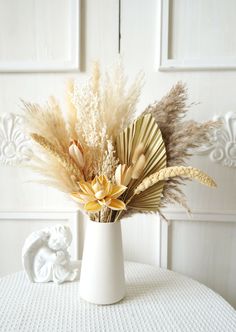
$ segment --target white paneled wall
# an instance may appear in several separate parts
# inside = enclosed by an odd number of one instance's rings
[[[113,62],[118,52],[118,4],[116,0],[104,0],[100,1],[86,0],[70,0],[50,0],[46,1],[30,0],[24,1],[14,0],[10,1],[0,0],[0,146],[0,276],[21,269],[21,248],[25,238],[30,232],[59,222],[70,224],[74,235],[73,255],[81,254],[83,239],[79,242],[79,237],[83,237],[83,222],[80,214],[78,218],[81,222],[75,226],[76,205],[61,193],[33,182],[37,177],[28,170],[17,166],[13,167],[9,166],[21,143],[18,133],[14,136],[14,119],[10,118],[10,113],[21,113],[20,98],[34,102],[45,102],[49,96],[54,95],[65,107],[65,93],[67,78],[75,77],[80,83],[88,77],[88,71],[93,60],[99,59],[102,65]]]
[[[63,71],[75,70],[79,68],[79,28],[80,24],[79,7],[79,0],[73,0],[69,1],[64,0],[54,1],[41,0],[40,2],[35,0],[25,0],[23,5],[20,0],[12,1],[0,1],[0,70],[4,72]],[[57,37],[59,33],[60,38]]]
[[[124,256],[126,260],[141,262],[148,264],[166,267],[167,262],[165,252],[167,245],[167,241],[164,235],[162,238],[163,229],[162,228],[162,223],[158,215],[153,215],[137,214],[129,218],[123,219],[121,222],[122,228],[123,242]],[[80,255],[81,255],[83,246],[84,236],[86,231],[87,223],[87,219],[84,217],[84,221],[79,224],[80,233],[79,240]]]
[[[21,260],[21,251],[26,238],[33,231],[57,224],[58,223],[64,224],[69,226],[74,236],[70,249],[70,254],[73,259],[78,259],[79,250],[78,227],[80,218],[77,211],[71,211],[67,212],[58,210],[54,212],[50,211],[43,211],[25,212],[18,211],[0,212],[0,248],[1,246],[0,255],[0,260],[1,264],[0,271],[0,277],[8,273],[14,272],[22,269]]]
[[[180,220],[172,222],[169,229],[169,268],[199,280],[219,293],[223,296],[236,308],[236,286],[235,288],[236,272],[235,256],[236,248],[236,216],[233,223],[222,220],[221,222],[203,221],[182,221]]]
[[[27,0],[23,5],[19,0],[6,1],[0,0],[0,16],[5,15],[0,24],[0,41],[2,41],[0,51],[0,94],[0,183],[1,187],[0,212],[0,276],[21,269],[21,248],[25,238],[31,232],[40,228],[59,222],[73,224],[62,216],[75,213],[76,205],[63,194],[33,182],[38,177],[27,170],[18,166],[10,167],[20,158],[14,158],[16,152],[13,148],[25,145],[19,137],[18,133],[14,134],[17,118],[9,113],[20,113],[20,105],[19,98],[29,101],[45,102],[48,96],[53,94],[64,106],[66,80],[71,77],[75,77],[81,84],[88,76],[88,71],[93,60],[99,60],[103,67],[111,65],[116,59],[118,53],[119,29],[119,3],[115,0],[104,0],[100,1],[86,0],[72,0],[69,6],[66,0],[53,0],[45,1]],[[159,216],[148,217],[144,216],[123,221],[125,257],[129,259],[158,265],[161,261],[160,232]],[[75,243],[77,239],[77,253],[81,258],[86,222],[79,213],[79,226],[73,229]],[[17,30],[8,43],[9,28]],[[79,23],[78,32],[74,31]],[[15,10],[11,11],[14,2]],[[33,29],[28,31],[30,25]],[[78,60],[76,58],[79,49]],[[70,8],[74,9],[72,14]]]
[[[230,111],[236,112],[235,88],[236,84],[236,71],[231,69],[236,66],[235,55],[236,48],[234,40],[235,20],[231,20],[231,15],[236,9],[236,4],[234,0],[230,0],[222,4],[221,0],[213,1],[162,0],[165,7],[169,4],[172,12],[168,11],[169,26],[164,25],[161,31],[161,1],[151,0],[147,2],[140,0],[122,1],[121,10],[121,49],[126,67],[131,75],[142,68],[146,75],[146,83],[144,87],[139,110],[143,110],[146,105],[160,98],[179,80],[186,82],[189,92],[189,102],[200,102],[193,106],[189,116],[198,121],[212,119],[214,115],[221,115],[223,120],[227,118],[226,114]],[[234,119],[225,125],[224,139],[219,138],[215,143],[220,149],[214,149],[201,156],[195,156],[189,163],[204,170],[218,182],[218,188],[213,190],[189,181],[184,190],[188,198],[189,205],[193,212],[192,217],[184,213],[177,207],[170,206],[165,213],[171,221],[166,231],[162,233],[161,243],[168,243],[168,254],[164,255],[166,247],[162,245],[162,261],[167,257],[167,266],[171,269],[190,276],[206,284],[224,296],[230,303],[236,307],[236,295],[235,291],[236,269],[235,251],[236,235],[236,205],[235,201],[236,171],[235,165],[236,157],[236,123]],[[223,22],[226,30],[223,36],[216,22]],[[212,70],[216,63],[223,65],[228,70]],[[172,29],[172,33],[164,36],[168,27]],[[199,51],[193,53],[190,44]],[[215,50],[221,51],[212,53],[212,41]],[[204,30],[204,43],[200,42]],[[165,37],[162,42],[161,50],[161,35]],[[211,36],[215,33],[214,42]],[[227,47],[221,50],[222,44]],[[191,44],[185,41],[191,39]],[[158,70],[161,63],[162,69]],[[201,26],[200,30],[195,28]],[[220,10],[223,4],[224,8]]]
[[[189,89],[190,102],[200,102],[188,115],[197,120],[211,119],[216,114],[224,116],[230,111],[236,112],[235,88],[236,84],[236,71],[230,70],[235,66],[234,59],[236,48],[233,25],[235,21],[224,14],[227,7],[231,14],[236,10],[235,0],[228,0],[221,12],[222,1],[203,1],[174,0],[163,0],[163,4],[169,4],[172,10],[171,15],[167,17],[171,31],[171,38],[163,39],[163,34],[166,30],[166,24],[161,31],[161,0],[120,0],[121,11],[119,16],[119,0],[71,0],[69,6],[66,0],[23,1],[15,0],[10,1],[0,0],[0,115],[20,112],[19,97],[29,101],[44,102],[52,93],[65,106],[65,86],[68,78],[75,77],[81,84],[88,76],[88,70],[93,60],[99,59],[102,65],[110,65],[117,56],[119,43],[119,25],[121,29],[120,47],[126,69],[131,78],[141,69],[146,73],[146,80],[139,106],[139,112],[150,103],[160,98],[179,80],[186,82]],[[225,166],[225,159],[230,160],[232,167],[236,160],[235,149],[236,129],[234,123],[227,130],[226,139],[223,143],[223,152],[226,157],[220,159],[218,154],[193,157],[191,165],[202,168],[216,179],[219,188],[214,190],[189,182],[185,189],[191,207],[194,212],[192,219],[179,211],[178,207],[168,208],[167,214],[172,221],[169,226],[157,216],[136,216],[123,222],[125,257],[129,259],[164,266],[190,276],[203,282],[220,293],[236,307],[236,295],[235,291],[236,269],[235,251],[236,221],[235,193],[236,175],[235,168]],[[1,165],[0,173],[0,276],[21,269],[20,256],[21,246],[26,236],[32,231],[56,222],[72,223],[75,238],[74,253],[81,254],[86,223],[82,218],[78,228],[75,227],[75,205],[64,195],[52,189],[38,185],[30,181],[36,177],[26,169]],[[216,52],[211,53],[211,36],[214,25],[204,27],[204,22],[212,25],[211,16],[205,9],[200,16],[194,18],[201,29],[195,29],[191,35],[192,22],[189,18],[191,13],[198,13],[199,6],[214,7],[215,22],[225,22],[223,35],[221,30],[215,41],[214,50],[221,50],[221,45],[232,45],[220,54],[220,59],[214,58]],[[6,136],[0,127],[0,162],[12,153],[13,146],[5,147]],[[228,71],[208,70],[212,63],[226,64]],[[196,62],[191,48],[186,48],[185,40],[190,40],[194,47],[198,47],[198,58]],[[200,43],[199,34],[204,31],[204,44]],[[159,72],[160,63],[165,71]],[[182,70],[193,66],[194,70]],[[205,71],[199,71],[203,66]]]
[[[236,47],[236,35],[229,33],[235,29],[235,20],[234,16],[235,8],[235,0],[228,0],[226,4],[219,0],[200,0],[196,1],[182,0],[162,0],[162,29],[161,33],[162,37],[161,60],[161,70],[190,69],[192,70],[197,69],[236,69],[236,59],[235,55]],[[230,39],[224,37],[230,35]]]

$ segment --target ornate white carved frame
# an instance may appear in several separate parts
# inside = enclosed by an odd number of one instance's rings
[[[28,137],[23,133],[21,127],[23,120],[22,116],[17,114],[9,113],[5,113],[2,115],[0,115],[0,164],[4,165],[13,166],[19,165],[23,162],[30,160],[32,152],[30,146],[30,141]]]
[[[21,127],[23,119],[21,115],[10,113],[5,113],[0,116],[0,164],[11,166],[15,166],[30,160],[32,153],[30,141],[28,137],[22,133]],[[220,163],[224,166],[232,167],[236,167],[236,112],[231,111],[222,116],[218,115],[213,118],[214,120],[218,120],[222,122],[222,126],[215,130],[210,143],[206,146],[203,146],[198,152],[199,155],[209,155],[210,159],[214,162]]]
[[[236,112],[229,112],[222,116],[216,116],[212,119],[222,121],[222,126],[215,130],[214,134],[209,145],[203,147],[199,150],[199,154],[208,154],[211,160],[214,162],[222,164],[224,166],[232,167],[236,167]]]

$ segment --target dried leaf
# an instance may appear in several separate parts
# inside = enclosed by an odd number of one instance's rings
[[[155,211],[159,205],[164,182],[160,182],[149,191],[142,192],[142,195],[132,198],[135,189],[145,178],[161,169],[166,167],[166,154],[165,147],[160,130],[155,120],[152,115],[148,114],[140,117],[128,127],[117,137],[116,141],[117,155],[121,163],[129,166],[132,162],[132,159],[137,146],[141,144],[143,145],[143,153],[146,159],[145,165],[141,176],[137,179],[131,181],[124,196],[124,201],[128,202],[128,207],[133,207],[145,210],[150,210],[151,207],[155,207]]]

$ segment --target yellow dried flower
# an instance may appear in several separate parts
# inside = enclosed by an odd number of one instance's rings
[[[117,198],[128,188],[122,185],[113,184],[108,180],[106,176],[102,175],[101,176],[97,176],[90,182],[79,182],[81,192],[75,192],[71,194],[74,199],[78,202],[84,204],[83,208],[87,211],[92,213],[97,212],[101,210],[103,206],[105,206],[113,210],[124,210],[126,207],[125,203]]]

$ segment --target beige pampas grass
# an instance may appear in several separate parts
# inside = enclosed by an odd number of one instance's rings
[[[91,81],[91,89],[94,95],[99,94],[100,84],[100,80],[101,76],[99,63],[96,60],[93,64],[92,70]]]
[[[162,134],[163,139],[165,143],[167,162],[167,166],[185,166],[188,159],[194,154],[196,149],[203,145],[208,143],[213,132],[220,124],[219,122],[209,121],[202,124],[192,120],[185,120],[185,117],[191,105],[187,105],[187,88],[182,82],[178,82],[160,101],[155,102],[147,107],[143,114],[151,114],[157,122]],[[161,202],[161,206],[164,207],[169,203],[182,202],[186,207],[186,200],[180,186],[182,183],[181,179],[170,178],[165,184],[163,192],[163,196]]]
[[[185,198],[180,188],[184,178],[196,179],[202,183],[214,187],[215,183],[211,178],[201,171],[192,167],[185,167],[186,160],[193,154],[194,149],[207,142],[212,130],[219,124],[212,122],[200,124],[193,121],[185,121],[184,117],[188,109],[186,105],[187,95],[185,86],[181,83],[177,83],[161,101],[153,103],[135,120],[135,112],[142,85],[142,75],[138,75],[132,84],[128,86],[120,59],[110,72],[101,75],[99,64],[94,62],[92,73],[88,81],[82,87],[74,81],[68,81],[66,98],[68,111],[64,116],[58,103],[52,96],[45,106],[23,102],[25,114],[25,130],[32,140],[34,153],[31,162],[30,167],[44,176],[40,182],[57,188],[69,194],[73,193],[78,198],[83,198],[81,182],[88,185],[84,204],[90,203],[87,210],[92,221],[113,222],[137,212],[157,212],[161,213],[160,209],[169,203],[177,202],[187,208]],[[96,190],[96,195],[92,198],[90,190],[95,178],[100,179],[107,179],[106,195]],[[115,199],[117,187],[122,186],[128,187],[123,191],[119,193],[119,203]],[[110,184],[114,184],[114,201],[110,202]]]
[[[67,84],[66,98],[68,110],[67,114],[68,120],[68,127],[69,135],[71,140],[76,140],[78,139],[77,130],[76,132],[77,115],[77,111],[72,102],[72,98],[74,91],[74,82],[73,80],[69,80]]]
[[[68,149],[70,144],[70,137],[71,137],[67,123],[63,115],[60,107],[55,98],[51,97],[46,105],[42,106],[37,104],[28,103],[23,101],[24,109],[24,130],[32,139],[33,153],[30,164],[27,166],[44,177],[41,179],[37,179],[36,182],[47,184],[64,192],[69,193],[78,189],[77,181],[81,178],[81,173],[73,161],[71,163]]]
[[[80,168],[77,165],[68,155],[60,151],[44,137],[40,135],[33,133],[31,135],[32,139],[36,142],[52,155],[53,155],[64,168],[67,169],[70,174],[75,176],[79,181],[79,179],[83,179],[83,175]]]
[[[56,100],[52,96],[44,107],[36,104],[27,103],[23,101],[25,116],[24,115],[25,123],[25,129],[28,134],[35,133],[44,137],[59,149],[63,150],[65,152],[67,151],[70,141],[69,132],[68,134],[66,123],[62,114],[62,112]]]
[[[76,129],[78,138],[85,149],[89,151],[90,161],[90,166],[88,172],[88,178],[102,173],[110,178],[114,173],[115,168],[118,164],[114,143],[117,135],[126,128],[129,123],[133,120],[136,106],[140,94],[142,82],[142,79],[139,75],[131,85],[127,88],[127,80],[124,73],[121,61],[119,60],[109,73],[105,73],[105,75],[101,75],[99,66],[96,61],[93,65],[92,74],[89,80],[83,87],[75,83],[73,92],[72,101],[73,105],[77,111],[77,118]]]
[[[121,61],[119,60],[109,73],[101,75],[98,63],[94,63],[92,74],[88,81],[82,87],[73,81],[69,81],[67,87],[66,101],[68,110],[67,114],[63,115],[60,106],[52,96],[45,106],[24,102],[25,122],[25,130],[32,139],[35,153],[31,162],[32,169],[44,175],[42,182],[52,185],[64,191],[76,191],[78,188],[76,181],[84,177],[86,181],[92,180],[94,176],[103,174],[107,176],[109,180],[114,180],[115,170],[119,163],[116,153],[115,142],[116,137],[133,120],[142,85],[142,78],[140,74],[129,87],[127,84],[127,78],[125,77]],[[83,170],[80,169],[82,164],[75,160],[71,146],[70,148],[71,141],[79,141],[83,149]],[[105,208],[100,213],[109,219],[110,215]]]
[[[140,185],[135,189],[134,194],[137,195],[151,187],[155,184],[160,181],[167,180],[170,178],[179,177],[179,176],[197,180],[201,183],[210,187],[216,187],[216,184],[212,178],[211,178],[206,174],[197,168],[180,166],[174,166],[172,167],[164,168],[148,177],[144,179]]]

